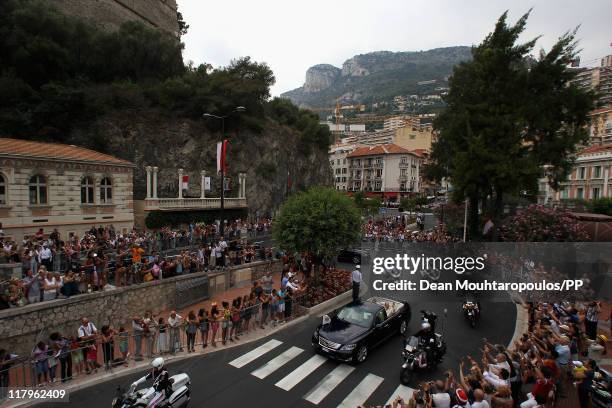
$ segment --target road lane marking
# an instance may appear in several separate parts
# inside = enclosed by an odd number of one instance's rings
[[[285,377],[279,381],[275,385],[278,387],[287,391],[291,390],[291,389],[320,366],[328,359],[318,354],[315,354],[308,360]]]
[[[237,368],[241,368],[251,362],[280,345],[283,342],[273,339],[266,343],[239,357],[229,363],[231,365]]]
[[[294,346],[289,349],[271,360],[259,368],[253,371],[251,374],[256,377],[262,379],[268,376],[304,351],[303,349]]]
[[[400,396],[406,404],[412,399],[412,395],[414,391],[415,390],[411,388],[400,384],[397,388],[393,393],[385,405],[385,406],[389,405],[390,406],[397,396]]]
[[[316,405],[320,403],[329,393],[351,373],[354,369],[354,367],[342,364],[337,367],[320,381],[308,394],[304,396],[304,399]]]
[[[382,377],[377,376],[373,374],[368,374],[346,398],[342,402],[337,408],[354,408],[362,405],[375,390],[384,380]]]

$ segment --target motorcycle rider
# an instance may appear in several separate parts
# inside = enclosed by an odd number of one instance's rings
[[[164,365],[164,359],[161,357],[157,357],[151,362],[152,370],[145,376],[136,381],[132,385],[132,389],[135,390],[138,385],[152,378],[154,390],[158,393],[165,392],[166,398],[169,398],[172,393],[172,382],[169,377],[169,374]]]
[[[473,308],[475,315],[476,319],[480,317],[481,308],[480,301],[476,300],[476,301],[470,299],[466,299],[463,303],[462,308],[463,308],[463,312],[467,315],[468,308],[470,303]]]
[[[429,366],[433,361],[439,362],[439,356],[438,349],[435,332],[431,323],[425,320],[421,323],[421,328],[414,336],[419,339],[419,344],[425,345],[426,355]]]

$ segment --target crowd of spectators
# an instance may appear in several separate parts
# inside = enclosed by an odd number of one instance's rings
[[[190,224],[186,230],[172,230],[164,227],[158,231],[131,231],[123,235],[110,227],[93,228],[81,238],[73,234],[65,240],[56,229],[47,236],[42,229],[18,245],[13,241],[0,237],[0,263],[13,263],[22,265],[22,278],[11,278],[0,285],[0,309],[71,296],[190,273],[248,263],[258,259],[272,259],[272,249],[248,244],[247,237],[254,237],[269,232],[270,220],[254,223],[237,220],[226,224],[223,237],[217,234],[218,224]]]
[[[365,223],[362,228],[363,234],[363,240],[367,242],[393,242],[398,244],[416,242],[434,242],[438,243],[457,242],[457,238],[448,233],[442,223],[435,228],[427,230],[425,228],[424,215],[417,213],[415,220],[404,215],[399,215],[376,221],[371,220]]]
[[[467,356],[460,361],[458,372],[450,370],[445,373],[444,379],[421,383],[409,401],[403,401],[400,396],[391,403],[392,408],[464,407],[479,408],[539,408],[552,407],[556,401],[570,397],[570,387],[574,388],[573,396],[581,408],[597,406],[610,406],[610,387],[608,373],[600,368],[599,363],[607,354],[607,336],[597,333],[597,320],[602,306],[597,302],[575,304],[564,302],[559,304],[530,303],[525,306],[529,317],[529,330],[509,348],[502,345],[494,345],[485,340],[479,357]]]
[[[283,269],[280,281],[275,284],[270,270],[253,282],[249,293],[235,298],[211,302],[209,307],[190,310],[184,316],[172,310],[167,317],[149,312],[128,318],[128,324],[99,326],[84,316],[73,333],[52,332],[48,339],[42,339],[33,346],[31,355],[26,358],[10,354],[5,350],[0,350],[0,379],[5,389],[9,384],[9,369],[19,363],[24,364],[33,374],[32,378],[36,386],[44,386],[59,382],[67,382],[78,376],[94,373],[101,369],[108,370],[121,365],[128,366],[130,361],[138,361],[155,356],[185,352],[191,353],[211,347],[239,341],[242,336],[254,331],[281,324],[294,317],[305,289],[305,275],[301,257],[283,255]]]

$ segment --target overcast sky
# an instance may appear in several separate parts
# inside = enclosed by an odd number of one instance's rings
[[[602,56],[612,54],[612,0],[399,0],[257,0],[177,0],[179,8],[190,27],[187,35],[182,38],[185,44],[184,59],[197,64],[207,62],[215,67],[227,65],[233,58],[250,55],[254,60],[268,63],[275,73],[277,83],[272,89],[273,96],[303,85],[306,69],[318,63],[329,63],[339,67],[347,59],[357,54],[380,50],[401,51],[425,50],[438,47],[478,44],[493,28],[494,23],[504,10],[509,10],[510,22],[514,21],[530,8],[534,8],[528,23],[524,39],[542,35],[537,47],[549,48],[565,30],[581,25],[578,35],[583,50],[581,54],[583,65],[595,65]]]

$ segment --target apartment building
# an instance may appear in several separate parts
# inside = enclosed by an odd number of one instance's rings
[[[420,192],[420,169],[422,158],[416,153],[395,144],[382,144],[384,145],[359,147],[347,155],[349,177],[347,190],[350,192],[363,191],[370,196],[378,196],[385,200],[393,202],[398,201],[404,196],[409,196]]]
[[[589,68],[575,68],[578,72],[576,77],[573,82],[580,87],[586,89],[592,89],[598,92],[598,99],[597,103],[601,108],[612,104],[612,55],[604,57],[601,61],[600,66]]]
[[[599,146],[590,146],[580,151],[577,155],[575,164],[567,180],[561,184],[558,190],[553,190],[545,179],[540,179],[538,201],[543,204],[568,199],[580,199],[589,200],[604,197],[612,197],[612,144]]]
[[[612,143],[612,105],[611,105],[592,111],[589,115],[590,122],[589,135],[589,145],[600,145]]]
[[[348,190],[348,176],[349,176],[347,155],[356,149],[356,144],[341,143],[340,144],[332,145],[329,152],[330,165],[334,180],[334,185],[337,190],[346,191]]]

